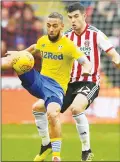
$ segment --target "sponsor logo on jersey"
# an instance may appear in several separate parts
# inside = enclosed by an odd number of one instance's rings
[[[86,56],[90,56],[91,47],[90,46],[90,41],[89,40],[85,40],[84,45],[85,46],[81,46],[80,49],[83,53],[84,51],[84,53]]]
[[[48,59],[59,60],[63,60],[63,54],[59,54],[59,55],[49,52],[45,52],[41,51],[41,54],[43,58]]]
[[[90,55],[91,48],[90,47],[86,47],[82,46],[81,48],[80,46],[80,50],[83,52],[85,52],[83,53],[87,56],[91,56]]]

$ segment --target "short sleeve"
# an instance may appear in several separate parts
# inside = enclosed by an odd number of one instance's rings
[[[70,52],[72,56],[72,58],[73,58],[77,60],[79,58],[84,56],[85,54],[81,51],[80,51],[79,47],[78,47],[75,45],[74,44],[71,40],[70,48]]]
[[[114,48],[112,44],[110,42],[108,38],[103,32],[99,31],[98,31],[97,35],[97,39],[98,45],[103,51],[107,52],[113,48]]]
[[[35,49],[38,50],[40,50],[40,39],[38,39],[36,45]]]

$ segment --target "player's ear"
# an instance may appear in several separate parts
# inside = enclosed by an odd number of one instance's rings
[[[62,28],[63,31],[64,26],[63,22],[61,26]]]
[[[83,14],[84,19],[85,18],[86,20],[87,15],[85,11]]]

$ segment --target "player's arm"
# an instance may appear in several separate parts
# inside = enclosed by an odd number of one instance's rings
[[[2,70],[6,70],[12,68],[12,57],[8,56],[9,57],[2,57],[0,61],[1,61],[1,68]]]
[[[40,50],[36,47],[39,45],[36,44],[34,44],[32,45],[25,49],[25,50],[29,52],[34,56],[40,57],[41,59]]]
[[[108,38],[103,32],[99,31],[98,34],[97,39],[98,45],[101,49],[105,51],[108,57],[110,57],[112,62],[116,65],[117,68],[120,68],[120,56],[116,50],[115,49],[110,42]]]
[[[38,39],[36,44],[33,44],[27,48],[21,51],[25,51],[26,51],[30,52],[33,56],[37,56],[41,58],[40,51],[40,45],[42,41],[41,42],[42,37]],[[6,55],[13,55],[19,53],[17,52],[21,52],[19,51],[7,51]]]
[[[36,49],[36,44],[33,44],[27,48],[21,51],[23,51],[27,51],[31,53],[33,55],[34,55],[40,50]],[[7,51],[6,55],[18,54],[16,53],[21,52],[19,51]]]
[[[71,48],[70,49],[72,53],[72,57],[77,60],[80,65],[82,65],[82,75],[91,75],[92,68],[92,64],[91,63],[83,52],[78,49],[78,47],[73,44],[73,41],[70,46]]]
[[[111,61],[115,64],[116,67],[120,69],[120,56],[117,51],[113,48],[114,49],[111,49],[108,53],[107,51],[107,56],[110,57]]]
[[[38,50],[36,48],[36,44],[32,44],[32,45],[25,49],[27,51],[34,55],[37,51],[38,53]]]
[[[82,75],[91,75],[92,65],[90,61],[88,59],[83,53],[82,55],[84,56],[82,56],[77,59],[78,63],[82,65],[83,69],[82,67]]]

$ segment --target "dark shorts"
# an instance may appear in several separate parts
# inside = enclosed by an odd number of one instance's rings
[[[68,88],[65,96],[63,101],[63,105],[61,111],[61,113],[64,113],[67,109],[72,103],[77,94],[81,93],[82,94],[86,96],[88,100],[88,107],[87,105],[86,110],[89,106],[94,100],[98,95],[100,87],[99,89],[99,86],[92,82],[73,82],[75,83],[70,83],[68,84]]]
[[[49,104],[48,103],[48,102],[52,102],[52,101],[54,97],[54,102],[56,102],[60,104],[62,107],[63,102],[64,92],[60,85],[54,80],[46,76],[42,75],[37,71],[34,69],[32,69],[32,70],[21,75],[19,75],[19,77],[22,82],[22,86],[32,95],[38,98],[40,98],[44,100],[45,101],[45,105]]]

